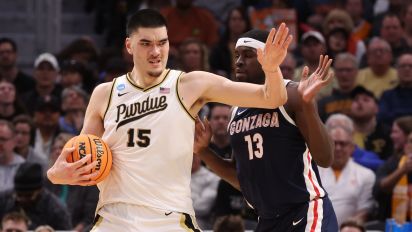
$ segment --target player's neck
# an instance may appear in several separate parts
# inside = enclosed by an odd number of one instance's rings
[[[141,72],[135,69],[133,69],[130,73],[129,77],[133,83],[134,84],[140,87],[145,89],[158,84],[159,83],[163,81],[165,73],[167,72],[167,69],[164,69],[162,73],[157,77],[151,76],[146,72]]]

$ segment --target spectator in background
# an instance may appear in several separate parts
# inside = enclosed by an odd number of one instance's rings
[[[236,42],[240,35],[251,29],[251,23],[247,12],[245,8],[241,6],[234,8],[230,10],[227,18],[224,25],[224,30],[217,44],[211,51],[209,62],[213,72],[231,79],[233,79],[234,75],[235,65],[235,50],[235,46]]]
[[[59,127],[61,131],[77,135],[79,134],[82,128],[87,105],[89,97],[87,93],[80,88],[75,86],[67,88],[63,90],[62,95],[62,111],[63,115],[59,119]]]
[[[173,57],[177,57],[178,48],[186,38],[196,38],[203,42],[210,48],[218,41],[218,23],[212,14],[206,9],[193,6],[193,0],[176,0],[176,5],[171,7],[165,7],[160,11],[168,23],[167,27],[168,29],[168,37],[170,45],[170,55]]]
[[[297,66],[297,63],[292,53],[288,53],[280,66],[281,71],[284,79],[294,80],[294,76],[295,70]]]
[[[394,145],[395,150],[393,155],[381,166],[377,172],[377,180],[374,187],[374,196],[378,203],[379,207],[377,214],[377,219],[383,222],[388,218],[395,218],[399,222],[406,221],[406,212],[405,208],[400,207],[403,201],[399,197],[409,200],[404,194],[409,192],[407,185],[412,184],[412,164],[411,166],[412,157],[410,154],[406,154],[405,148],[408,147],[408,153],[412,152],[409,149],[412,143],[412,116],[405,116],[395,120],[393,124],[391,135]],[[403,202],[405,207],[409,205],[407,202]]]
[[[18,51],[17,44],[12,39],[8,38],[0,38],[0,79],[6,80],[14,84],[19,94],[23,94],[31,90],[35,83],[32,77],[24,73],[18,69],[17,64],[17,59]]]
[[[24,163],[24,159],[19,155],[14,152],[14,148],[16,147],[16,142],[15,138],[16,132],[13,124],[8,121],[0,120],[0,191],[8,190],[13,188],[13,177],[14,177],[18,167],[20,164]]]
[[[20,100],[17,96],[16,90],[14,84],[5,80],[0,80],[0,119],[4,119],[10,121],[17,115],[26,113],[26,110]]]
[[[1,226],[1,232],[27,232],[28,230],[29,220],[23,213],[17,212],[12,212],[3,216]]]
[[[378,155],[374,153],[360,148],[353,142],[354,147],[351,156],[354,161],[359,164],[374,171],[378,169],[383,162]],[[350,132],[352,141],[353,141],[354,128],[354,124],[351,118],[343,114],[338,113],[330,116],[325,123],[326,127],[328,128],[341,127],[345,128]]]
[[[35,163],[23,163],[18,169],[14,178],[14,188],[11,190],[0,192],[0,217],[1,217],[10,212],[16,211],[23,212],[31,221],[29,228],[31,230],[35,229],[37,226],[47,224],[58,230],[68,230],[72,228],[71,225],[70,216],[65,206],[51,193],[43,187],[43,179],[44,177],[40,165]]]
[[[44,158],[48,160],[52,143],[54,139],[60,131],[59,125],[60,111],[60,105],[55,97],[45,97],[43,98],[39,98],[35,104],[34,122],[37,129],[36,129],[34,137],[34,151]]]
[[[217,186],[219,182],[220,178],[210,171],[205,167],[201,165],[201,161],[199,157],[195,155],[193,158],[191,173],[192,173],[191,180],[191,195],[193,202],[193,207],[195,211],[197,222],[200,228],[206,230],[212,228],[212,209],[217,193]]]
[[[334,9],[330,11],[323,22],[323,34],[328,35],[332,30],[336,28],[344,28],[349,36],[347,47],[347,51],[354,55],[359,63],[361,59],[366,50],[365,45],[361,39],[353,36],[353,32],[354,24],[350,16],[346,11],[339,9]]]
[[[411,48],[409,47],[407,42],[405,38],[404,37],[404,32],[402,26],[401,20],[400,19],[397,15],[393,14],[389,14],[385,15],[382,21],[382,25],[380,30],[380,34],[381,38],[385,40],[390,44],[393,56],[395,60],[403,53],[410,51]]]
[[[373,204],[372,190],[375,180],[375,175],[371,170],[356,163],[352,160],[351,156],[355,148],[352,135],[353,131],[349,128],[342,126],[336,126],[334,127],[328,127],[328,131],[335,144],[334,149],[334,160],[331,167],[327,168],[319,167],[319,174],[322,180],[322,183],[330,198],[334,209],[335,209],[337,219],[339,225],[343,222],[349,219],[353,219],[364,223],[367,220],[369,212],[372,208]]]
[[[196,39],[192,38],[188,38],[182,42],[179,48],[179,69],[185,72],[198,71],[209,71],[209,66],[208,59],[209,55],[208,48],[200,41]]]
[[[113,79],[125,74],[128,72],[127,63],[120,57],[111,57],[107,62],[105,66],[103,71],[100,76],[100,82],[111,82]]]
[[[368,44],[367,55],[367,59],[368,67],[364,68],[358,72],[357,83],[363,86],[367,89],[374,93],[375,97],[379,100],[381,95],[385,90],[391,89],[397,85],[398,81],[397,73],[395,69],[391,67],[391,64],[393,57],[391,48],[388,42],[378,37],[374,37]]]
[[[244,232],[245,230],[243,219],[239,216],[233,215],[225,215],[227,216],[223,216],[217,219],[213,227],[213,231],[216,232]]]
[[[342,223],[340,227],[340,232],[366,232],[366,230],[364,226],[360,223],[355,221],[350,220]]]
[[[38,163],[42,165],[43,172],[46,173],[48,166],[48,160],[41,156],[35,152],[33,147],[31,144],[35,128],[32,119],[27,115],[17,115],[13,120],[13,124],[15,128],[15,133],[16,131],[15,137],[16,143],[15,152],[22,157],[28,162]]]
[[[337,27],[333,29],[326,35],[327,50],[330,57],[334,59],[338,54],[346,52],[348,44],[349,36],[348,32],[342,27]]]
[[[318,109],[319,115],[324,123],[331,114],[338,113],[349,114],[351,108],[352,100],[350,96],[351,91],[355,88],[356,84],[356,79],[358,72],[357,64],[355,56],[349,53],[342,53],[337,56],[334,62],[335,77],[337,81],[337,87],[333,89],[331,95],[320,99],[318,102]]]
[[[382,96],[379,102],[379,110],[378,119],[387,125],[391,125],[394,119],[399,117],[408,115],[412,115],[412,105],[410,101],[412,98],[412,53],[408,53],[400,56],[397,61],[396,64],[397,73],[399,81],[398,85],[394,88],[390,90],[385,91]]]
[[[214,151],[220,156],[225,159],[231,159],[232,149],[230,145],[230,138],[227,131],[227,126],[230,120],[231,106],[219,103],[212,103],[209,108],[209,112],[208,119],[210,123],[212,134],[211,143],[210,141],[209,147]]]
[[[369,22],[365,20],[363,16],[364,14],[364,0],[346,0],[345,3],[344,7],[346,11],[350,16],[354,24],[354,29],[353,27],[352,33],[353,37],[354,37],[360,40],[364,40],[368,38],[370,34],[372,27],[372,26]]]
[[[404,8],[404,12],[402,16],[402,22],[404,30],[404,38],[405,38],[407,42],[409,47],[412,47],[412,2],[408,2]]]
[[[36,84],[33,89],[25,94],[21,99],[25,102],[36,102],[40,98],[48,96],[54,96],[58,99],[60,99],[62,88],[61,90],[61,86],[56,84],[57,79],[60,68],[57,60],[53,54],[47,53],[43,53],[37,57],[34,63],[34,77],[36,81]],[[34,112],[34,104],[26,104],[27,110],[32,116]]]
[[[65,185],[53,185],[50,181],[46,180],[45,187],[47,189],[58,197],[61,202],[66,206],[71,217],[71,222],[73,226],[72,230],[80,232],[83,231],[91,225],[93,221],[94,215],[98,199],[99,192],[96,186],[87,186]],[[73,136],[73,135],[65,133],[60,133],[56,138],[53,143],[50,156],[50,168],[60,154],[64,146]]]
[[[64,60],[60,73],[61,77],[60,78],[60,83],[63,88],[67,88],[72,86],[76,86],[82,88],[84,88],[84,82],[86,78],[90,78],[85,76],[86,74],[85,68],[83,64],[75,60],[66,60],[65,62]]]
[[[97,82],[97,64],[98,52],[94,43],[90,38],[85,37],[76,39],[72,42],[61,51],[57,56],[60,62],[64,63],[64,61],[70,60],[74,60],[83,64],[84,70],[83,88],[89,93],[91,93],[95,86]]]
[[[387,160],[389,156],[393,154],[393,146],[389,135],[391,130],[383,124],[377,121],[378,106],[377,101],[372,92],[358,85],[351,93],[352,101],[350,115],[354,122],[355,129],[354,138],[355,143],[361,148],[376,153],[383,160]]]
[[[301,52],[303,59],[303,64],[295,70],[295,80],[298,81],[301,79],[301,74],[305,66],[308,66],[309,70],[309,75],[311,75],[318,67],[320,54],[321,55],[326,53],[326,43],[325,39],[321,33],[316,31],[308,31],[302,35],[301,42]],[[318,94],[317,99],[331,95],[332,89],[336,84],[336,80],[332,80],[328,85],[323,87]]]

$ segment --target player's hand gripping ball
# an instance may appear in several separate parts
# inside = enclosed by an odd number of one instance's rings
[[[97,163],[95,167],[91,170],[91,173],[95,172],[99,172],[99,175],[92,179],[98,183],[104,179],[108,175],[112,165],[112,154],[107,144],[100,138],[94,135],[88,134],[81,134],[70,139],[65,145],[64,148],[71,147],[75,147],[75,149],[72,153],[67,156],[67,162],[71,163],[77,161],[82,158],[86,156],[87,154],[91,154],[91,159],[86,163],[89,164],[97,159]]]

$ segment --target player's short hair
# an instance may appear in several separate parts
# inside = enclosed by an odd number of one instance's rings
[[[135,31],[139,28],[141,27],[150,28],[155,28],[160,27],[167,26],[166,21],[166,20],[158,11],[151,9],[144,9],[138,11],[131,16],[128,21],[127,24],[126,32],[128,37]]]
[[[0,44],[7,43],[9,43],[11,45],[14,52],[17,52],[17,45],[15,41],[11,39],[6,37],[2,37],[1,39],[0,37]]]

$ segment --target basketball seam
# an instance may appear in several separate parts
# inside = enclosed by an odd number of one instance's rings
[[[106,145],[104,141],[101,142],[103,142],[102,144],[104,145],[106,149],[106,153],[107,157],[105,166],[102,172],[100,173],[99,178],[104,174],[106,169],[109,162],[109,154],[108,156],[109,151],[107,146]]]
[[[73,164],[74,162],[74,151],[72,151],[71,154],[72,160],[71,160]],[[74,147],[74,142],[76,139],[75,137],[72,141],[72,143],[71,147]]]
[[[91,159],[90,161],[92,164],[93,160],[93,154],[92,147],[93,149],[92,144],[90,138],[88,134],[86,134],[87,137],[89,141],[90,149],[91,156],[90,160]],[[93,172],[93,168],[90,172],[91,175]]]

